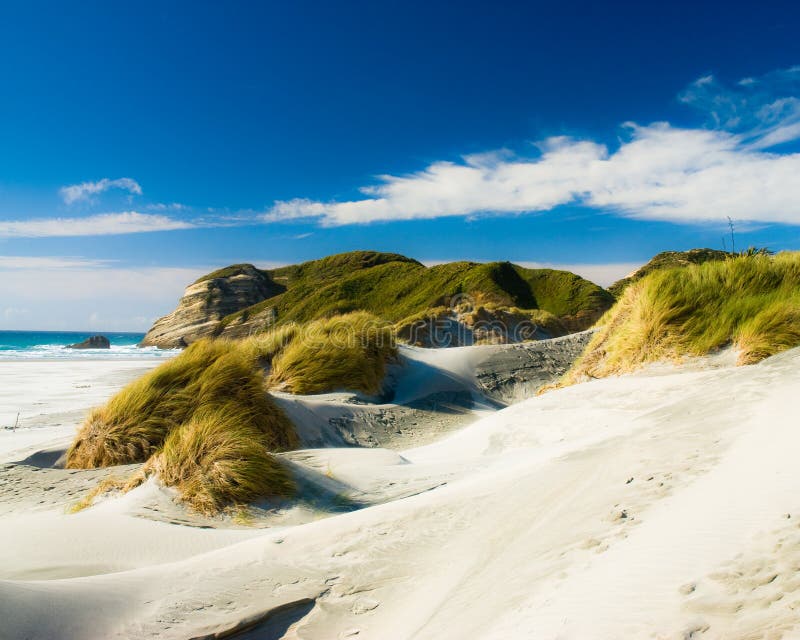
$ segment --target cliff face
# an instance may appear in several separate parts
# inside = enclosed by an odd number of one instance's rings
[[[187,287],[176,309],[171,313],[156,321],[141,343],[142,346],[157,346],[163,348],[176,348],[185,346],[200,338],[216,334],[221,319],[283,292],[286,286],[273,281],[268,272],[262,271],[249,264],[232,266],[208,275]]]

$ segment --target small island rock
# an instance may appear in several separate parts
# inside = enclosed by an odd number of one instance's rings
[[[82,342],[69,345],[65,348],[76,349],[109,349],[111,345],[109,340],[107,337],[100,335],[96,335],[90,337]]]

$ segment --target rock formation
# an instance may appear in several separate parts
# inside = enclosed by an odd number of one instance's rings
[[[73,349],[109,349],[111,345],[109,340],[107,337],[100,335],[95,335],[79,343],[67,345],[66,348]]]
[[[176,309],[172,313],[157,320],[142,341],[141,346],[157,346],[163,348],[177,348],[186,346],[199,338],[214,335],[220,321],[226,316],[249,307],[284,291],[285,287],[273,280],[268,273],[248,264],[233,266],[207,275],[188,286]]]

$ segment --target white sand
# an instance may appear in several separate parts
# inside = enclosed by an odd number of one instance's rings
[[[351,495],[367,495],[374,506],[271,529],[198,529],[131,516],[159,489],[152,483],[71,517],[56,509],[0,512],[0,638],[191,638],[222,631],[284,605],[285,611],[247,637],[416,639],[533,638],[796,638],[800,614],[800,428],[796,412],[800,378],[800,349],[751,367],[656,369],[631,376],[602,380],[546,394],[495,413],[432,445],[397,453],[378,449],[325,449],[294,453],[289,458]],[[466,366],[454,349],[427,365],[465,376]],[[4,388],[3,402],[30,397],[32,387]],[[418,370],[405,387],[412,396],[425,386],[425,376]],[[54,390],[67,388],[67,372]]]
[[[58,443],[70,440],[88,408],[102,404],[125,384],[164,360],[133,360],[129,361],[91,360],[31,360],[27,361],[0,361],[0,462],[19,460],[26,452],[39,448],[42,443]]]

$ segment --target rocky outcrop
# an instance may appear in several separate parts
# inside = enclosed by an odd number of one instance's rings
[[[96,335],[90,337],[82,342],[69,345],[65,348],[74,349],[110,349],[110,342],[107,337],[100,335]]]
[[[216,335],[220,331],[219,323],[224,317],[280,294],[285,290],[285,286],[274,281],[268,273],[247,263],[227,268],[210,274],[188,286],[176,309],[172,313],[157,320],[142,341],[141,346],[155,346],[163,348],[178,348],[186,346],[199,338]]]
[[[541,310],[523,310],[512,308],[495,308],[480,306],[474,309],[456,309],[438,308],[431,311],[400,322],[395,325],[398,339],[411,345],[428,348],[436,348],[494,344],[511,344],[534,340],[544,340],[564,335],[570,331],[559,318]],[[574,330],[579,331],[587,328],[591,323]]]

